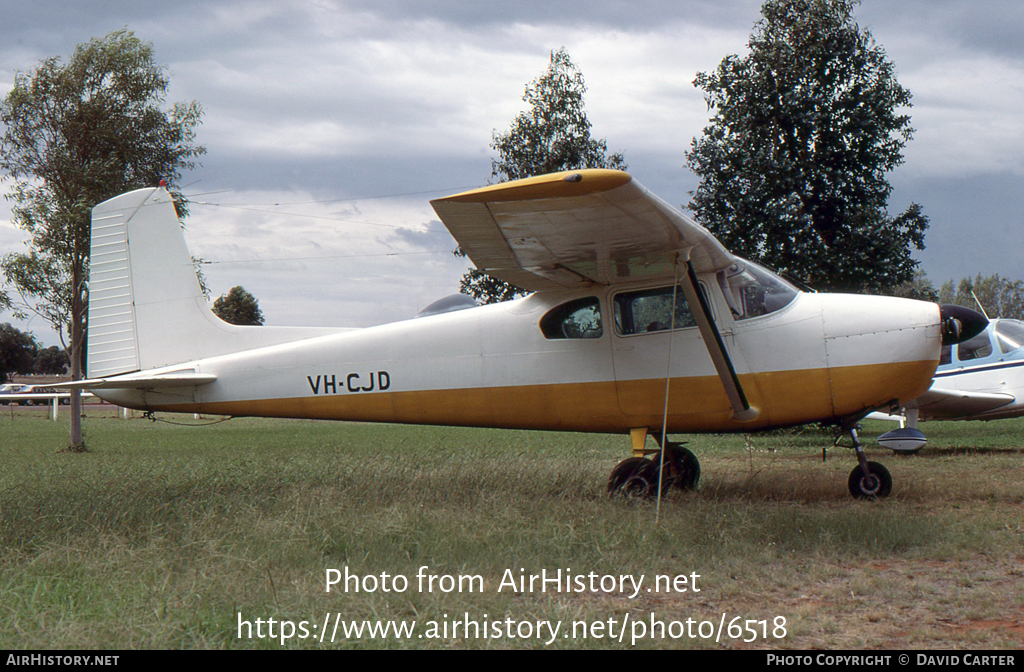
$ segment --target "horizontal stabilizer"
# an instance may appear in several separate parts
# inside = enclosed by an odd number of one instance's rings
[[[135,375],[117,376],[106,378],[98,378],[39,386],[48,388],[63,389],[149,389],[195,386],[211,383],[216,380],[216,375],[190,372],[183,372],[160,375]]]

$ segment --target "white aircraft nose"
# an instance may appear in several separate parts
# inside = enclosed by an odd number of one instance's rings
[[[823,295],[823,324],[826,354],[836,415],[843,416],[894,400],[915,398],[928,389],[938,363],[942,340],[940,312],[936,304],[900,298],[852,295]]]

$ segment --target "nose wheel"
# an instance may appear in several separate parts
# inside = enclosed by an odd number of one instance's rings
[[[867,461],[857,435],[857,431],[854,427],[850,432],[859,463],[851,472],[848,481],[848,487],[852,496],[856,498],[882,498],[887,496],[891,493],[892,485],[892,478],[887,469],[880,463]]]
[[[892,487],[892,479],[888,471],[882,464],[875,462],[866,462],[868,474],[864,474],[864,469],[860,466],[855,467],[851,473],[848,482],[849,491],[855,498],[881,498],[889,495]]]

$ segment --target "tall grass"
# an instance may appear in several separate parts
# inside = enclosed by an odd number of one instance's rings
[[[881,502],[855,502],[845,490],[853,456],[836,448],[823,464],[820,449],[831,437],[816,431],[692,438],[690,446],[702,459],[703,480],[697,493],[668,495],[656,524],[653,504],[607,497],[605,485],[610,468],[628,453],[625,438],[595,435],[240,419],[209,427],[154,424],[142,420],[88,419],[89,454],[62,454],[63,428],[43,419],[0,417],[0,623],[0,648],[281,647],[279,641],[238,639],[237,618],[320,619],[329,611],[351,618],[432,618],[458,614],[596,620],[655,612],[681,618],[788,617],[788,637],[750,645],[847,646],[891,636],[896,645],[958,646],[969,634],[988,646],[1020,645],[1013,628],[951,629],[940,624],[1022,614],[1021,446],[1009,438],[1022,424],[1003,422],[1004,433],[977,433],[978,424],[929,425],[932,448],[915,458],[872,456],[888,463],[896,482],[892,498]],[[533,572],[560,568],[609,575],[700,574],[700,592],[655,595],[496,592],[505,570]],[[325,591],[325,571],[344,568],[361,575],[414,577],[423,565],[433,574],[483,576],[484,593]],[[539,646],[509,639],[424,641],[393,638],[334,642],[340,646]],[[607,639],[561,639],[553,646],[612,646]],[[644,641],[645,646],[710,646],[713,641]],[[927,613],[911,630],[904,623],[908,608]],[[292,639],[285,647],[320,646],[318,641]]]

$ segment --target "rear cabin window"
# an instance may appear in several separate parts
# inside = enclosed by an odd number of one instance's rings
[[[615,324],[619,334],[628,335],[666,330],[672,328],[679,329],[697,326],[696,322],[686,300],[681,287],[677,287],[675,294],[675,313],[673,321],[673,287],[667,287],[620,293],[614,297]]]
[[[600,338],[603,334],[599,300],[595,297],[587,297],[565,303],[549,311],[540,321],[540,327],[545,337],[549,339],[591,339]]]

